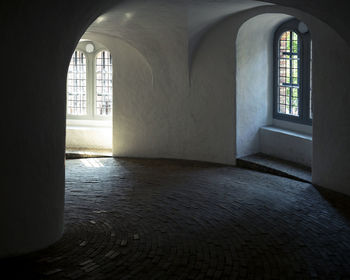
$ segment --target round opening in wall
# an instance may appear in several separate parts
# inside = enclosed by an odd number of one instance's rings
[[[94,50],[94,45],[92,43],[88,43],[85,47],[85,49],[88,53],[92,53]]]

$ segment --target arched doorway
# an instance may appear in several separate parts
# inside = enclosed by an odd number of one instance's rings
[[[106,156],[112,156],[112,132],[113,86],[113,62],[112,55],[108,49],[99,42],[81,38],[72,57],[68,71],[67,84],[67,116],[66,139],[66,158]]]

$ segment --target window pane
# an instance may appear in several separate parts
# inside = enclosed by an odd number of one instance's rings
[[[312,40],[310,43],[310,92],[309,109],[310,114],[309,116],[311,120],[313,118],[312,103],[312,54],[313,56],[312,51]]]
[[[279,79],[278,83],[279,87],[278,106],[278,112],[284,114],[299,116],[299,80],[300,72],[299,68],[300,52],[300,41],[297,33],[290,31],[285,31],[281,36],[279,42],[279,48],[278,67]]]
[[[67,86],[67,114],[72,115],[87,115],[86,80],[86,58],[83,52],[76,50],[73,55],[70,63],[68,71]]]
[[[112,58],[110,52],[106,51],[102,51],[97,55],[96,60],[96,114],[103,116],[110,116],[112,113],[112,98],[113,94],[112,83]]]

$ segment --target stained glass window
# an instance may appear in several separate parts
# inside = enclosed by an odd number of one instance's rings
[[[87,67],[85,54],[83,52],[76,50],[73,55],[70,63],[68,71],[67,84],[67,115],[87,115],[87,81],[86,77]]]

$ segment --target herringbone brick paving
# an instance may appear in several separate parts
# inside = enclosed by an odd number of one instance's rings
[[[173,160],[154,160],[99,158],[66,161],[65,233],[61,240],[45,250],[17,258],[2,261],[1,274],[11,276],[0,279],[87,279],[350,279],[350,198],[334,192],[318,189],[311,185],[289,179],[228,166]]]

